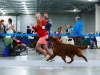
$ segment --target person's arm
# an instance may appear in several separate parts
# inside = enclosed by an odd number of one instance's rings
[[[6,33],[6,26],[4,24],[4,33]]]
[[[80,23],[77,22],[74,28],[73,29],[73,33],[76,34],[78,33],[80,26],[79,28],[80,24]]]
[[[71,33],[71,31],[72,30],[68,29],[68,33]]]
[[[52,20],[50,19],[46,21],[48,26],[51,27],[52,25]]]
[[[78,32],[80,27],[80,23],[77,23],[76,26],[76,32]]]
[[[11,28],[14,32],[15,30],[15,28],[13,24],[11,27]]]
[[[33,26],[32,25],[33,31],[34,29],[36,33],[37,32],[37,28]]]
[[[7,23],[5,30],[7,30],[5,31],[10,30],[10,26],[9,28]]]
[[[37,32],[37,28],[33,25],[35,24],[31,24],[32,29],[36,31],[34,32]]]

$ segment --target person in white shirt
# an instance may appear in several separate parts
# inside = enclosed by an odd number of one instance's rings
[[[12,24],[12,19],[10,17],[8,20],[8,24],[6,26],[6,33],[9,34],[13,34],[15,31],[14,24]],[[12,36],[6,36],[7,38]]]
[[[13,23],[12,25],[12,19],[10,17],[8,20],[8,25],[7,23],[6,30],[7,34],[13,34],[15,30],[14,25]]]

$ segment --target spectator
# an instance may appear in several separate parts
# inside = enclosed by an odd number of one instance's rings
[[[8,23],[6,27],[6,31],[8,34],[12,34],[16,32],[15,31],[14,24],[12,24],[12,19],[10,17],[8,20]]]
[[[62,38],[66,37],[68,36],[60,36],[59,39],[60,37],[60,41],[58,42],[62,42]],[[62,30],[60,33],[61,34],[65,34]]]
[[[0,22],[0,33],[2,33],[2,34],[6,33],[5,29],[6,25],[5,27],[4,22],[3,18]]]
[[[76,45],[82,46],[82,37],[80,37],[81,34],[82,36],[83,24],[83,23],[80,17],[78,15],[75,19],[76,23],[73,29],[73,33],[76,35],[78,35],[78,37],[76,37],[74,38],[75,44]]]
[[[46,22],[46,29],[47,33],[51,34],[50,33],[52,24],[52,20],[50,19],[49,18],[47,11],[45,14],[44,12],[44,19]],[[49,50],[51,47],[51,42],[49,40],[48,45]]]
[[[4,56],[1,54],[3,54],[5,46],[3,40],[4,37],[2,36],[0,36],[0,56]],[[0,20],[0,34],[5,34],[6,33],[5,28],[6,26],[4,24],[4,20],[2,20],[4,19]]]
[[[50,33],[52,24],[52,20],[50,19],[49,18],[47,11],[45,14],[44,12],[44,19],[46,22],[46,29],[47,33]]]
[[[61,25],[59,28],[59,33],[64,33],[63,27]]]
[[[28,27],[27,25],[27,34],[31,34],[32,32],[29,25]]]
[[[72,25],[70,25],[68,31],[68,33],[72,34],[73,33],[73,29]]]
[[[59,28],[55,31],[55,35],[57,31],[58,35],[60,33],[60,29]]]
[[[68,29],[70,28],[70,25],[68,25],[66,31],[64,32],[68,33]]]
[[[97,41],[95,36],[92,35],[94,35],[93,32],[90,32],[89,37],[90,44],[90,48],[94,48],[97,47]]]

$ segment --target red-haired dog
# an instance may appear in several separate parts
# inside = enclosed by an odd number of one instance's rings
[[[51,58],[47,59],[47,61],[52,59],[56,56],[58,55],[59,56],[64,60],[65,63],[66,61],[66,56],[70,57],[71,59],[71,61],[66,63],[72,63],[74,60],[74,56],[77,55],[79,57],[85,58],[83,59],[87,62],[88,62],[87,58],[83,55],[81,50],[87,49],[89,47],[87,46],[78,46],[70,44],[67,44],[61,43],[58,41],[57,40],[55,37],[50,36],[50,37],[45,40],[47,41],[51,41],[53,44],[52,48],[53,52],[53,54],[49,57]]]

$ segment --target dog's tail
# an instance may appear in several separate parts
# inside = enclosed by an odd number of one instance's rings
[[[88,45],[84,46],[78,46],[79,49],[83,50],[88,49]]]

